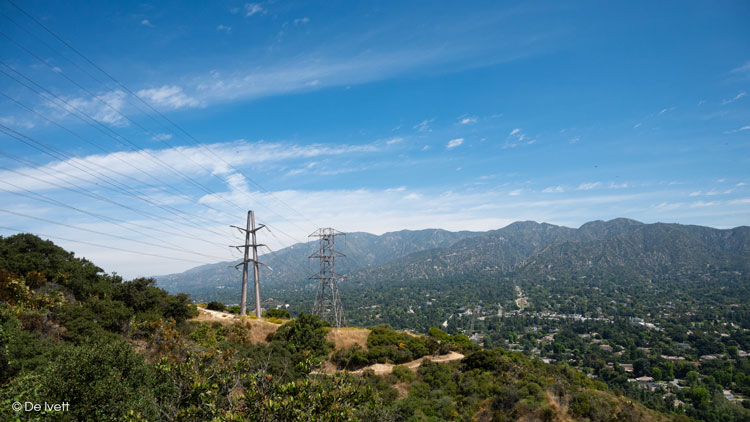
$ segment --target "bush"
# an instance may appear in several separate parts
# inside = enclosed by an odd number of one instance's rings
[[[240,312],[240,306],[238,305],[233,305],[227,309],[227,313],[228,312],[232,314],[239,314]]]
[[[209,302],[206,306],[206,309],[210,310],[223,312],[226,310],[226,306],[222,303],[217,301],[211,301],[213,302]]]
[[[4,387],[3,394],[12,400],[59,403],[70,402],[70,408],[62,420],[93,421],[119,421],[132,410],[139,412],[147,420],[155,420],[160,416],[153,395],[153,372],[140,355],[134,352],[128,343],[119,339],[113,341],[102,339],[96,343],[79,346],[65,345],[58,357],[40,372],[28,373],[14,379]]]
[[[408,368],[404,366],[394,366],[392,373],[399,381],[404,382],[409,382],[413,381],[416,377],[414,373]]]
[[[376,362],[385,363],[386,360],[396,364],[407,362],[429,354],[430,352],[423,337],[417,337],[393,330],[390,326],[385,325],[373,327],[368,337],[367,343],[368,349],[368,357],[372,363]]]
[[[268,318],[286,319],[290,319],[292,317],[291,316],[287,310],[283,309],[271,309],[263,313],[263,317]]]
[[[293,353],[299,353],[304,351],[311,352],[313,356],[320,357],[327,356],[332,345],[326,338],[327,332],[325,323],[317,316],[303,313],[296,319],[281,326],[272,337],[273,342],[279,342],[283,343],[286,349]]]
[[[340,369],[355,370],[364,367],[369,363],[368,356],[361,346],[355,344],[354,346],[344,349],[340,349],[333,355],[333,361]]]

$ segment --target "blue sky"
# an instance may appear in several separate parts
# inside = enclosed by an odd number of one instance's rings
[[[224,244],[241,242],[227,225],[244,223],[244,210],[254,209],[272,231],[262,238],[275,249],[300,241],[319,226],[378,233],[394,230],[428,228],[488,230],[519,220],[535,220],[576,227],[587,221],[620,217],[726,228],[749,224],[750,210],[750,66],[750,6],[745,2],[629,2],[620,6],[598,2],[391,2],[374,6],[368,2],[158,2],[105,2],[96,4],[24,1],[20,10],[5,0],[0,3],[0,93],[0,192],[1,236],[21,230],[41,234],[110,270],[129,277],[180,271],[194,265],[239,257]]]

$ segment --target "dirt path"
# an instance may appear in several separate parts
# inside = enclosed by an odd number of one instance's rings
[[[464,355],[456,352],[452,352],[446,355],[432,356],[426,356],[413,361],[398,365],[390,364],[374,364],[352,372],[356,374],[361,374],[366,370],[372,370],[377,375],[385,375],[391,373],[395,366],[403,366],[415,371],[419,368],[424,360],[427,359],[437,363],[443,363],[463,359]]]

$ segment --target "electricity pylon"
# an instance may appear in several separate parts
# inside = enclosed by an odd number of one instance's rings
[[[255,225],[254,211],[249,210],[247,220],[247,228],[243,228],[236,226],[231,226],[241,231],[245,232],[245,245],[233,246],[238,249],[244,247],[244,258],[242,262],[234,267],[243,266],[243,271],[241,295],[240,308],[240,315],[246,315],[246,304],[248,273],[248,263],[253,263],[254,281],[256,318],[261,318],[262,313],[260,295],[259,264],[263,264],[258,261],[258,253],[257,248],[266,245],[262,244],[258,244],[256,238],[256,232],[266,226],[261,223],[257,228]],[[249,254],[250,248],[252,248],[252,259],[250,259]]]
[[[318,273],[310,276],[310,280],[318,280],[318,286],[317,293],[312,313],[316,315],[335,324],[337,328],[345,324],[343,313],[343,308],[340,299],[338,289],[338,282],[344,277],[335,272],[335,258],[340,257],[345,257],[345,255],[335,251],[335,237],[339,235],[345,235],[345,233],[336,230],[332,228],[320,228],[307,237],[319,237],[318,249],[308,257],[311,259],[319,259],[320,265]]]

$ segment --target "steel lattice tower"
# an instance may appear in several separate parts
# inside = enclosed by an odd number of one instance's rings
[[[319,237],[318,248],[314,253],[309,256],[310,259],[319,259],[320,265],[319,272],[311,276],[309,280],[318,280],[318,286],[317,293],[313,310],[313,314],[318,315],[323,319],[335,323],[336,327],[341,327],[345,323],[343,315],[343,308],[339,297],[338,286],[338,281],[344,278],[335,272],[335,258],[340,257],[345,257],[345,255],[335,251],[335,237],[346,234],[331,228],[321,228],[308,236],[310,238],[315,237]]]

